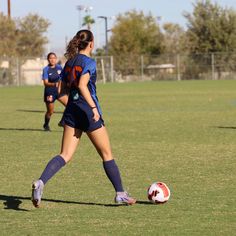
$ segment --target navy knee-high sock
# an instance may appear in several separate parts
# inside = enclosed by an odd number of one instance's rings
[[[46,184],[48,180],[58,172],[66,163],[64,159],[59,155],[54,157],[48,162],[48,163],[42,174],[40,178],[43,182],[45,184]]]
[[[113,158],[113,160],[103,162],[103,166],[107,176],[111,182],[114,187],[117,193],[118,192],[123,192],[124,190],[122,184],[120,173],[118,167]]]
[[[50,121],[50,117],[46,117],[48,116],[46,114],[44,120],[44,125],[47,126],[48,126]]]

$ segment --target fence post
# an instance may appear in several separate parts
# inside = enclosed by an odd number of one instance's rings
[[[104,63],[103,59],[101,59],[102,75],[103,77],[103,82],[105,85],[106,81],[105,72]]]
[[[144,64],[143,55],[141,55],[141,80],[143,80],[144,70]]]
[[[110,65],[111,71],[111,82],[114,82],[114,78],[113,67],[114,69],[113,64],[113,56],[110,56],[110,63],[111,67]]]
[[[21,76],[21,65],[20,67],[21,63],[21,59],[20,61],[19,57],[17,57],[16,62],[16,69],[17,67],[16,71],[17,75],[16,74],[17,78],[17,82],[18,86],[22,86],[23,84],[23,82]]]
[[[180,81],[181,80],[180,69],[180,56],[178,53],[176,58],[177,66],[177,80]]]
[[[215,60],[214,53],[212,53],[211,56],[211,60],[212,64],[211,62],[212,66],[212,80],[215,80]]]

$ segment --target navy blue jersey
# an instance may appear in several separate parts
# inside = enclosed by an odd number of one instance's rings
[[[62,72],[62,81],[65,82],[70,89],[69,98],[69,102],[87,103],[84,98],[80,93],[78,89],[78,85],[81,75],[88,73],[90,74],[90,78],[88,84],[88,88],[93,99],[97,107],[100,114],[101,116],[101,111],[98,100],[96,90],[96,76],[97,78],[96,69],[96,64],[95,60],[87,56],[82,54],[78,54],[77,56],[72,59],[67,61]]]
[[[59,82],[61,79],[61,75],[62,69],[61,65],[57,64],[56,64],[54,68],[50,67],[49,65],[43,68],[42,80],[48,80],[48,82],[53,83]],[[56,87],[49,87],[45,86],[44,93],[44,101],[50,103],[55,101],[59,96],[58,92],[58,88]]]
[[[64,68],[62,72],[62,81],[67,84],[70,89],[69,95],[69,99],[64,113],[64,118],[65,124],[71,127],[79,129],[86,132],[95,130],[105,125],[104,123],[96,92],[96,64],[95,60],[82,54],[78,54],[72,59],[67,61]],[[87,86],[91,96],[95,103],[97,108],[100,115],[100,118],[96,123],[93,119],[93,111],[83,96],[80,92],[78,88],[78,84],[80,79],[82,75],[87,74],[85,73],[89,73],[90,77],[89,81]]]
[[[62,69],[61,65],[58,64],[53,68],[48,65],[47,66],[43,68],[42,80],[48,80],[48,82],[55,83],[59,81],[60,79],[61,81],[61,73]]]

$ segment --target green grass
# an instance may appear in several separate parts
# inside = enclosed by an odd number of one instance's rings
[[[64,107],[56,102],[56,111],[51,120],[52,133],[41,131],[45,108],[42,99],[43,87],[0,88],[1,101],[0,112],[0,143],[1,151],[0,180],[0,235],[11,235],[182,235],[233,235],[236,231],[236,207],[235,200],[236,190],[235,186],[236,152],[236,81],[183,81],[179,82],[153,82],[118,84],[98,84],[98,93],[107,127],[109,132],[114,155],[120,168],[124,184],[127,190],[138,199],[139,203],[130,207],[122,206],[116,207],[113,202],[114,192],[104,173],[101,161],[85,134],[72,161],[47,183],[45,187],[41,209],[35,209],[30,202],[32,180],[38,178],[50,158],[59,152],[62,133],[62,128],[56,127]],[[148,204],[146,193],[148,186],[155,181],[164,181],[171,189],[171,198],[166,204],[158,205]]]

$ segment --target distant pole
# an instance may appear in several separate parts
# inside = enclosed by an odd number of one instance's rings
[[[107,56],[108,54],[108,30],[107,17],[105,16],[98,16],[98,18],[101,18],[105,20],[105,50]]]
[[[78,15],[78,21],[79,25],[78,23],[79,29],[79,31],[82,27],[82,23],[81,12],[84,11],[88,13],[94,8],[91,6],[78,5],[76,8],[77,8],[79,14]]]
[[[176,59],[177,63],[176,62],[177,65],[177,80],[180,81],[181,80],[180,69],[180,56],[178,53],[176,57],[177,61]]]
[[[11,18],[11,2],[12,1],[8,0],[8,18]]]
[[[215,80],[215,60],[214,53],[212,53],[211,56],[212,72],[212,80]]]
[[[77,7],[78,13],[78,24],[79,30],[80,30],[82,26],[81,17],[81,10],[82,12],[85,8],[86,7],[82,5],[78,5]]]

